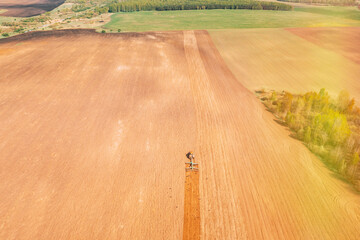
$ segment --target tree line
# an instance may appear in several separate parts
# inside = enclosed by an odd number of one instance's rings
[[[341,91],[337,99],[331,98],[325,89],[321,89],[318,93],[314,92],[309,92],[302,95],[296,95],[286,92],[278,93],[274,91],[269,92],[261,91],[257,91],[265,105],[269,109],[293,131],[293,136],[303,141],[309,149],[319,156],[325,163],[352,182],[356,188],[360,190],[360,108],[355,105],[355,100],[351,99],[347,91]]]
[[[279,0],[277,1],[290,2],[300,3],[317,4],[331,5],[336,6],[352,6],[356,5],[356,0]]]
[[[122,12],[145,11],[160,11],[183,10],[189,10],[212,9],[242,9],[265,10],[278,10],[289,11],[293,9],[293,7],[289,5],[281,3],[273,2],[265,2],[249,0],[155,0],[151,1],[139,0],[127,0],[119,2],[116,1],[107,5],[108,11],[113,13],[116,12]]]

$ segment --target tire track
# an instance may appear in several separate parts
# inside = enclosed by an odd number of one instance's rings
[[[185,184],[184,208],[184,219],[183,236],[183,240],[200,240],[200,216],[199,181],[199,172],[195,171],[186,171]]]

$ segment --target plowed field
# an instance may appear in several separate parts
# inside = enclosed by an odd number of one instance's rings
[[[1,16],[24,17],[28,17],[38,15],[51,10],[64,3],[66,1],[64,0],[0,0],[0,9],[6,9],[7,11],[1,14],[0,13]]]
[[[72,33],[58,32],[46,36],[20,37],[0,42],[0,180],[0,239],[181,239],[184,231],[185,154],[193,149],[199,166],[200,235],[203,239],[357,239],[359,235],[359,195],[352,191],[347,184],[336,178],[300,142],[289,137],[289,132],[275,122],[256,97],[239,82],[229,70],[206,31],[160,32],[110,35],[93,33],[86,30]]]

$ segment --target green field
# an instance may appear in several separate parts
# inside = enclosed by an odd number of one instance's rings
[[[360,21],[360,10],[356,7],[344,7],[328,6],[326,7],[315,7],[309,8],[311,7],[303,8],[295,8],[295,11],[300,12],[304,12],[317,14],[324,15],[332,17],[336,17],[340,18],[356,20]]]
[[[145,11],[137,12],[117,13],[113,15],[110,22],[103,27],[116,31],[120,29],[123,31],[134,31],[177,30],[200,29],[225,29],[248,28],[271,28],[294,27],[356,26],[360,26],[360,21],[349,19],[348,14],[353,13],[354,9],[344,8],[341,13],[328,11],[326,9],[333,9],[331,8],[320,8],[325,10],[318,13],[311,8],[298,8],[293,11],[276,11],[254,10],[199,10],[177,11]],[[355,10],[359,15],[360,11]]]

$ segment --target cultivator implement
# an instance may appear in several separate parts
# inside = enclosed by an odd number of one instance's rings
[[[186,167],[186,170],[194,171],[198,171],[199,170],[198,165],[200,164],[196,163],[195,162],[195,158],[193,153],[191,152],[190,151],[187,155],[187,156],[190,161],[191,162],[186,162],[186,165],[189,167]]]

